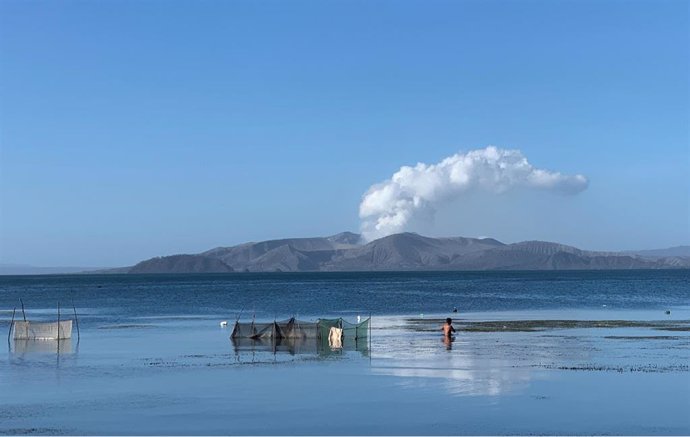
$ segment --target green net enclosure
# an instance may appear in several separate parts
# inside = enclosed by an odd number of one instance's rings
[[[319,319],[318,323],[319,333],[319,346],[322,351],[336,351],[345,349],[350,350],[359,350],[363,347],[368,348],[370,322],[370,318],[358,323],[350,323],[341,318],[336,319]]]
[[[356,340],[359,339],[364,339],[368,338],[369,334],[370,322],[370,318],[355,324],[350,323],[342,319],[341,320],[343,332],[343,336],[345,339],[352,338]]]
[[[327,340],[329,336],[331,328],[342,329],[342,318],[336,319],[318,319],[318,336],[320,339]]]

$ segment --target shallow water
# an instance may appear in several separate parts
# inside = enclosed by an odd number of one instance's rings
[[[421,275],[417,286],[412,275],[364,275],[357,281],[349,277],[335,291],[323,291],[329,277],[282,279],[237,280],[233,278],[113,279],[75,277],[0,279],[1,326],[6,329],[15,299],[22,294],[31,318],[51,318],[50,302],[76,295],[81,325],[80,340],[56,342],[11,342],[0,354],[0,434],[545,434],[690,434],[690,331],[663,329],[670,327],[690,327],[688,273],[646,277],[616,273],[596,280],[538,276],[520,279],[509,273],[489,278],[505,288],[518,287],[527,307],[507,308],[505,295],[484,310],[452,314],[437,310],[436,288],[451,287],[452,277]],[[374,314],[371,345],[341,352],[309,350],[293,354],[259,347],[236,349],[229,339],[231,327],[221,328],[218,321],[236,318],[228,309],[235,306],[227,296],[252,295],[254,302],[268,300],[261,289],[268,284],[272,313],[284,308],[294,298],[277,292],[283,280],[283,289],[299,289],[299,296],[322,296],[326,302],[322,316],[343,315],[352,320],[368,306]],[[565,282],[575,289],[597,289],[600,297],[563,308],[563,298],[550,305],[546,289],[566,294]],[[453,315],[459,333],[450,345],[438,335],[438,319]],[[308,320],[316,318],[319,300],[302,302]],[[644,323],[608,324],[553,322],[560,321],[635,321]],[[373,306],[382,299],[377,289],[398,299],[386,306]],[[488,330],[461,330],[487,322],[501,322]],[[213,297],[224,296],[217,308],[192,302],[211,302]],[[653,297],[645,298],[641,284],[653,284]],[[637,290],[638,297],[618,298],[626,290]],[[526,324],[535,330],[510,330]],[[483,279],[469,278],[475,288]],[[606,285],[618,290],[607,294]],[[469,298],[459,290],[455,297]],[[371,300],[362,299],[372,289]],[[360,298],[353,304],[353,290]]]

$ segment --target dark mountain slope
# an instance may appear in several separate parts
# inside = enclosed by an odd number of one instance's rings
[[[156,258],[140,263],[130,269],[130,273],[174,273],[247,271],[254,272],[345,271],[447,270],[538,270],[613,269],[690,268],[690,258],[678,257],[643,257],[628,253],[602,252],[585,251],[574,247],[551,242],[528,241],[507,245],[491,238],[431,238],[412,233],[395,234],[361,245],[361,235],[345,232],[328,237],[284,239],[242,244],[237,246],[216,248],[198,255],[178,255],[170,257]]]
[[[504,244],[492,239],[452,238],[430,238],[411,233],[403,233],[388,236],[374,241],[364,246],[354,249],[336,252],[332,260],[324,265],[324,270],[401,270],[434,269],[449,265],[462,256],[471,253],[486,250],[490,248],[503,246]]]
[[[139,263],[129,269],[128,273],[137,273],[141,274],[154,273],[221,273],[234,272],[233,268],[217,259],[201,255],[172,255],[174,256],[156,257]]]

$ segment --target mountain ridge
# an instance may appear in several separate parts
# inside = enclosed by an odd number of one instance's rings
[[[629,269],[667,269],[690,268],[690,256],[659,256],[664,250],[651,251],[654,255],[641,255],[636,252],[613,252],[589,251],[558,243],[536,240],[507,244],[492,238],[449,237],[435,238],[407,232],[388,236],[364,243],[359,234],[344,232],[332,236],[291,238],[244,243],[234,246],[218,247],[196,254],[156,257],[119,270],[128,273],[204,273],[231,272],[405,271],[480,270],[576,270]],[[97,273],[110,273],[106,270]]]
[[[129,267],[89,269],[0,265],[0,275],[27,274],[136,274],[199,273],[256,272],[417,271],[520,270],[576,270],[627,269],[679,269],[690,268],[690,246],[679,246],[663,249],[615,252],[585,250],[559,243],[535,240],[507,244],[493,238],[445,237],[435,238],[408,232],[391,235],[365,243],[358,233],[342,232],[331,236],[291,238],[242,243],[234,246],[220,246],[195,254],[182,254],[149,258]]]

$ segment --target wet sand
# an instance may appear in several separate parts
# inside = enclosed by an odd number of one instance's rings
[[[674,308],[670,316],[658,311],[533,311],[374,317],[371,348],[344,351],[280,350],[234,345],[228,338],[232,327],[220,328],[219,317],[176,316],[149,318],[121,323],[105,323],[82,330],[80,343],[74,340],[61,344],[59,355],[52,343],[16,344],[0,353],[0,434],[339,434],[623,434],[627,435],[690,434],[690,331],[690,308]],[[451,343],[440,336],[441,319],[454,316],[457,334]]]

